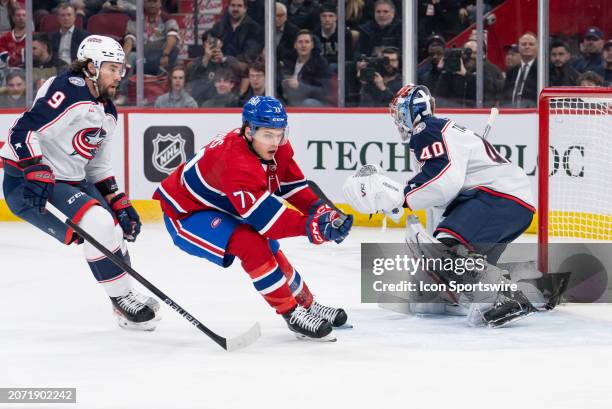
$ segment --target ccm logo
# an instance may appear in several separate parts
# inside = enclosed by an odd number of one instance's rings
[[[311,223],[312,231],[312,235],[314,239],[315,242],[320,243],[324,241],[320,233],[318,223],[315,219]]]
[[[84,193],[83,192],[79,192],[77,193],[68,199],[68,204],[72,204],[80,197],[84,195]]]

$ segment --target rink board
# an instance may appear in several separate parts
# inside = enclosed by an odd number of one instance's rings
[[[400,143],[395,128],[385,109],[323,109],[319,110],[289,110],[290,136],[296,159],[309,179],[315,180],[335,203],[344,203],[341,188],[344,181],[364,163],[378,163],[393,179],[406,181],[418,171],[418,165],[411,156],[406,146]],[[120,187],[127,190],[146,220],[160,219],[159,207],[150,199],[158,183],[180,163],[216,136],[240,124],[240,110],[149,110],[125,109],[120,112],[116,135],[113,140],[113,162]],[[537,153],[537,114],[532,110],[502,110],[489,137],[501,154],[525,169],[532,183],[534,199],[537,195],[536,161]],[[488,118],[488,110],[446,110],[440,114],[478,132],[482,130]],[[358,225],[380,225],[382,218],[361,216],[356,219]],[[0,114],[0,126],[8,130],[18,114]],[[0,220],[11,219],[3,203],[0,207]],[[6,132],[1,138],[6,140]],[[389,221],[391,227],[396,225]]]

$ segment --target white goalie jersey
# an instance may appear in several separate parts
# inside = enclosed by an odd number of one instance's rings
[[[75,181],[86,179],[93,183],[103,180],[113,175],[111,164],[111,138],[115,131],[117,122],[117,114],[113,102],[106,100],[102,101],[91,96],[83,76],[67,70],[63,74],[48,79],[38,91],[32,107],[21,115],[9,130],[7,142],[0,151],[0,156],[8,160],[17,163],[42,156],[42,163],[49,165],[58,180]]]
[[[434,207],[443,208],[449,205],[458,195],[473,189],[478,189],[493,195],[510,199],[535,212],[530,182],[524,171],[501,156],[491,144],[480,136],[448,119],[432,117],[428,117],[416,125],[409,143],[410,148],[420,167],[420,172],[411,179],[404,188],[405,202],[408,207],[414,210]]]

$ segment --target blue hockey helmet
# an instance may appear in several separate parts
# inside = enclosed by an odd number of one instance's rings
[[[433,115],[435,107],[435,101],[429,90],[426,86],[409,84],[403,87],[396,93],[389,106],[391,114],[400,134],[402,141],[407,143],[412,134],[414,126],[425,118]]]
[[[288,123],[285,109],[279,100],[270,96],[254,96],[249,99],[243,108],[242,117],[242,122],[248,124],[252,131],[255,131],[258,127],[275,128],[286,128]]]

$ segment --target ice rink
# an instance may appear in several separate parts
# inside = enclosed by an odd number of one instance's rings
[[[342,245],[328,244],[314,248],[304,237],[281,241],[282,248],[322,303],[346,308],[354,329],[336,331],[338,343],[299,342],[256,292],[237,262],[227,271],[175,249],[161,224],[146,224],[136,243],[129,246],[134,268],[212,329],[226,336],[239,334],[256,321],[261,321],[263,335],[252,347],[232,353],[225,352],[175,313],[162,306],[163,318],[155,332],[145,333],[121,330],[116,324],[108,298],[93,278],[83,259],[81,247],[63,247],[25,223],[0,223],[0,387],[77,387],[77,404],[43,405],[0,404],[2,408],[23,408],[202,408],[408,408],[612,408],[612,305],[564,305],[552,312],[536,314],[511,327],[496,330],[467,328],[462,318],[422,318],[397,314],[360,301],[360,242],[402,242],[403,230],[393,229],[384,234],[378,229],[357,227]]]

